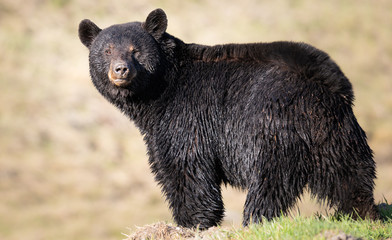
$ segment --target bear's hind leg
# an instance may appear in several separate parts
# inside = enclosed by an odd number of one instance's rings
[[[374,203],[373,190],[373,174],[371,173],[345,172],[344,170],[340,170],[340,172],[328,172],[328,169],[322,176],[316,177],[310,180],[309,185],[312,195],[317,195],[319,200],[327,200],[327,201],[331,207],[336,207],[337,213],[350,214],[355,220],[358,216],[363,219],[367,218],[374,219],[379,219],[379,214]]]
[[[375,173],[375,164],[372,156],[372,152],[366,142],[366,138],[361,128],[353,121],[356,127],[355,130],[342,133],[336,132],[330,141],[325,141],[325,143],[314,156],[314,167],[309,179],[309,187],[312,194],[316,196],[321,200],[326,200],[331,207],[336,207],[338,213],[351,214],[353,218],[362,218],[379,219],[379,214],[375,205],[373,196]],[[339,128],[347,131],[347,125],[346,128]],[[349,136],[347,139],[341,136]]]

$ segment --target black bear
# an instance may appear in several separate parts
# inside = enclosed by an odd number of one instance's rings
[[[168,201],[175,220],[180,226],[206,228],[217,225],[222,221],[224,210],[221,194],[221,184],[228,184],[248,191],[243,213],[243,225],[260,222],[263,217],[270,219],[288,211],[307,186],[312,195],[342,213],[351,213],[356,216],[377,219],[378,215],[373,196],[375,173],[375,164],[372,151],[367,143],[365,132],[360,127],[353,113],[352,107],[354,98],[351,84],[333,60],[325,53],[305,43],[283,42],[207,46],[195,44],[187,44],[166,32],[167,18],[163,10],[157,9],[150,13],[144,22],[133,22],[111,26],[102,30],[90,20],[83,20],[79,26],[80,41],[89,49],[90,72],[93,83],[99,92],[134,122],[140,130],[147,145],[150,165],[155,177]]]

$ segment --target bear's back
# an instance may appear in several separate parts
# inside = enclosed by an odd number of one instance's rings
[[[266,84],[283,84],[278,81],[290,78],[304,81],[297,84],[311,84],[315,83],[328,89],[333,94],[337,94],[341,96],[351,104],[353,97],[351,84],[334,61],[324,52],[309,45],[304,43],[286,42],[281,42],[242,44],[231,44],[211,46],[212,47],[194,44],[188,46],[190,59],[197,67],[197,72],[206,71],[212,74],[217,74],[226,75],[225,80],[229,81],[235,79],[241,82],[238,84],[247,84],[248,79],[264,79]],[[203,69],[198,63],[202,63],[207,70]],[[243,75],[242,80],[238,75]]]

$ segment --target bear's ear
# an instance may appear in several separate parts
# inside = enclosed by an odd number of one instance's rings
[[[159,39],[165,32],[167,28],[167,17],[165,13],[162,9],[156,9],[149,14],[146,20],[142,25],[143,28],[152,35],[155,39]]]
[[[90,48],[91,45],[96,36],[102,31],[96,24],[91,21],[87,19],[80,21],[78,33],[79,31],[79,37],[82,43],[88,48]]]

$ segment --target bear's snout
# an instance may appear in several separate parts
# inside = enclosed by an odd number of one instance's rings
[[[108,74],[109,80],[114,84],[121,87],[128,85],[131,81],[136,75],[136,71],[132,65],[122,60],[118,60],[116,61],[112,61]]]
[[[114,73],[117,78],[127,78],[129,71],[129,69],[127,65],[121,62],[115,65],[113,71],[114,69]]]

